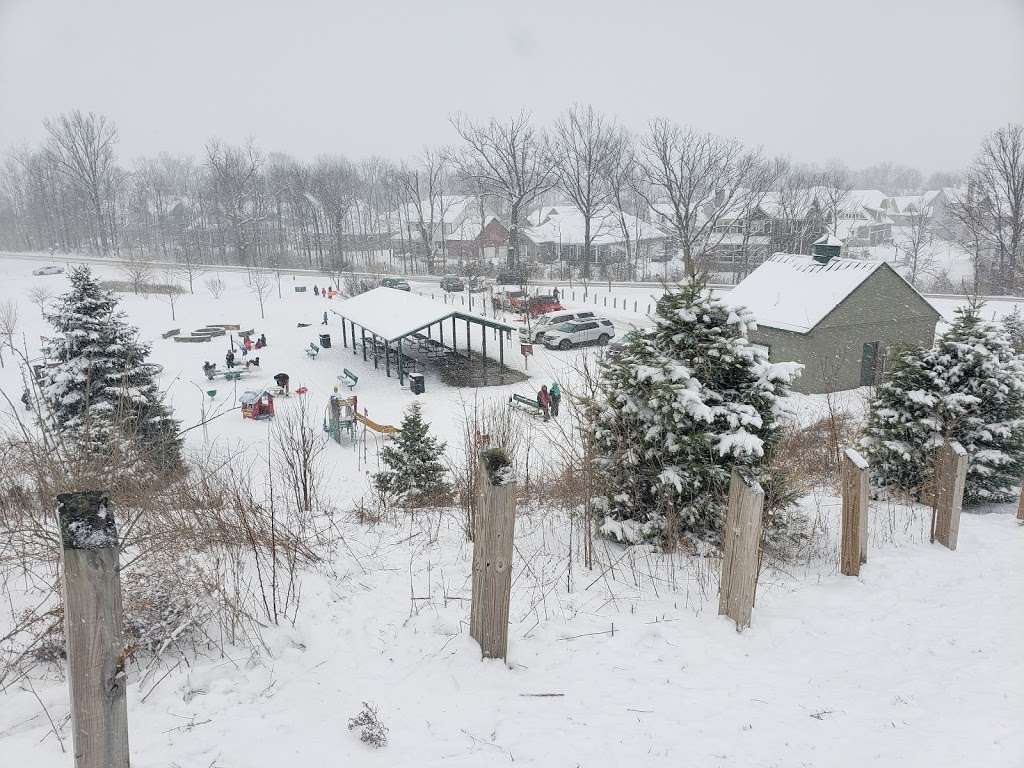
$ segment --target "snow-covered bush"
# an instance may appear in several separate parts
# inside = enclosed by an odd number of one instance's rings
[[[954,323],[931,349],[908,350],[898,354],[872,404],[863,444],[871,462],[876,486],[922,495],[932,475],[935,449],[946,440],[958,440],[969,454],[965,504],[1012,499],[1024,468],[1024,359],[1014,352],[1002,327],[982,320],[980,303],[957,309]]]
[[[671,543],[685,536],[717,540],[723,521],[731,470],[736,467],[752,478],[768,481],[762,471],[766,456],[777,439],[781,401],[801,366],[794,363],[770,364],[762,351],[748,342],[745,331],[755,323],[748,311],[731,309],[699,282],[687,282],[667,291],[657,303],[654,330],[628,334],[622,353],[605,358],[601,365],[599,395],[588,411],[596,442],[595,467],[601,489],[593,504],[605,515],[601,529],[607,536],[630,543],[659,538]],[[766,529],[776,530],[782,519],[766,509]]]
[[[367,702],[363,702],[362,708],[357,715],[349,719],[348,726],[349,730],[360,730],[360,740],[365,743],[375,748],[381,748],[387,745],[388,737],[388,729],[380,720],[377,708]]]
[[[151,349],[138,340],[138,330],[129,324],[125,313],[117,309],[117,301],[110,292],[102,288],[86,265],[70,270],[71,289],[57,299],[46,318],[56,333],[44,341],[43,351],[50,364],[43,370],[41,389],[52,427],[74,448],[92,456],[109,456],[115,453],[140,456],[136,469],[144,463],[164,470],[179,467],[181,463],[181,440],[178,434],[180,425],[171,415],[153,378],[153,369],[145,363]]]

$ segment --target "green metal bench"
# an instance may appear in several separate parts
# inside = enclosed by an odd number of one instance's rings
[[[227,381],[239,381],[242,377],[243,371],[239,370],[226,370],[224,373],[224,379]]]
[[[310,358],[315,360],[321,348],[311,342],[305,350],[306,355]]]
[[[539,403],[534,399],[523,396],[514,393],[509,400],[510,407],[518,407],[529,411],[535,415],[542,413],[542,409]]]
[[[342,383],[346,385],[351,390],[357,385],[359,378],[355,373],[346,368],[343,368],[343,376],[339,377]]]

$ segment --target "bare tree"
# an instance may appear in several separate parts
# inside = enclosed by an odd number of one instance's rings
[[[852,185],[849,171],[844,166],[833,164],[821,171],[818,178],[817,189],[819,200],[829,221],[831,234],[837,234],[839,220],[849,207]]]
[[[443,241],[445,213],[450,204],[445,194],[450,181],[451,167],[447,152],[426,149],[415,167],[403,163],[395,176],[396,181],[407,203],[409,225],[416,225],[421,246],[427,262],[428,273],[434,273],[435,243],[439,240]]]
[[[38,285],[28,289],[27,294],[31,302],[38,306],[42,315],[45,316],[46,310],[46,306],[50,300],[54,297],[53,291],[46,286]]]
[[[45,154],[64,178],[90,202],[101,254],[109,253],[108,231],[105,212],[108,201],[108,191],[111,185],[114,159],[113,146],[117,141],[117,131],[115,125],[104,117],[77,110],[43,121],[48,137]]]
[[[218,276],[207,278],[204,283],[209,293],[215,300],[219,300],[225,291],[226,285],[222,279]]]
[[[617,151],[613,152],[604,171],[604,183],[607,188],[614,216],[626,248],[626,261],[630,265],[635,278],[637,270],[634,235],[630,225],[631,220],[627,218],[626,209],[636,211],[636,198],[641,197],[639,190],[641,182],[638,173],[638,165],[632,138],[624,129],[620,129]],[[639,218],[633,216],[633,224],[639,224]]]
[[[901,263],[904,268],[904,273],[910,283],[916,288],[921,288],[922,279],[931,273],[934,267],[934,257],[930,249],[934,238],[933,218],[931,208],[923,205],[919,208],[905,215],[905,223],[899,228],[899,233],[895,238],[895,245],[902,253]]]
[[[692,276],[706,268],[705,257],[722,238],[716,231],[720,218],[741,208],[740,203],[750,176],[757,166],[758,158],[738,141],[680,126],[666,119],[655,119],[641,142],[641,170],[650,187],[645,193],[646,201],[655,214],[662,217],[683,255],[686,274]]]
[[[265,201],[260,189],[260,169],[263,163],[262,156],[251,140],[243,147],[233,147],[225,145],[215,139],[207,144],[207,166],[210,172],[213,191],[218,204],[217,209],[227,219],[229,234],[233,245],[237,263],[250,267],[252,260],[252,249],[257,233],[257,226],[265,217]]]
[[[968,172],[967,184],[979,207],[979,223],[997,256],[998,279],[1009,293],[1016,294],[1019,277],[1018,273],[1024,245],[1024,124],[1009,124],[992,133],[983,140],[979,153]]]
[[[265,298],[271,293],[273,286],[273,273],[258,269],[251,273],[250,286],[250,290],[258,297],[261,315],[261,319],[265,318],[264,306]]]
[[[579,210],[584,222],[583,278],[591,277],[592,245],[595,233],[593,223],[596,218],[603,219],[610,215],[609,207],[615,198],[615,192],[609,181],[614,169],[619,170],[620,158],[628,142],[626,134],[612,119],[604,117],[591,106],[583,107],[574,105],[556,121],[553,131],[552,162],[560,189]]]
[[[122,263],[121,270],[132,289],[134,294],[146,293],[154,275],[154,268],[152,264],[141,257],[131,254]]]
[[[203,275],[206,271],[204,266],[198,263],[197,254],[189,248],[180,252],[178,256],[178,265],[177,272],[187,280],[189,292],[194,295],[194,281]]]
[[[483,193],[497,198],[508,206],[509,242],[507,263],[510,268],[518,269],[520,265],[518,228],[530,205],[541,195],[554,185],[555,179],[551,163],[548,141],[544,135],[533,128],[529,113],[523,111],[503,123],[493,118],[485,123],[475,123],[460,114],[450,120],[466,146],[457,159],[461,174],[477,184]]]
[[[13,352],[13,336],[17,329],[19,319],[18,306],[13,299],[5,299],[0,304],[0,338],[0,358],[0,368],[5,367],[3,355],[3,350],[4,346],[10,347]]]
[[[315,163],[312,178],[312,186],[326,218],[326,222],[333,232],[333,246],[329,263],[320,263],[320,269],[333,274],[337,274],[349,268],[346,258],[345,237],[350,225],[350,216],[358,198],[360,187],[360,181],[356,167],[347,159],[339,157],[318,157]]]
[[[172,316],[172,321],[176,321],[176,304],[180,295],[180,289],[177,283],[177,271],[172,268],[168,268],[162,271],[162,281],[165,291],[164,296],[171,310]]]

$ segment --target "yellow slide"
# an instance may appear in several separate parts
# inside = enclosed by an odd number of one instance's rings
[[[357,413],[355,416],[357,420],[371,430],[383,434],[394,434],[400,431],[397,427],[390,425],[380,424],[371,420],[365,416]]]

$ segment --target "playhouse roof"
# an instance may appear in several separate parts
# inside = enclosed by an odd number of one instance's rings
[[[809,332],[879,269],[891,269],[885,262],[835,258],[825,264],[819,263],[811,256],[778,253],[764,262],[724,297],[730,306],[746,306],[754,315],[759,325],[803,334]]]
[[[249,390],[242,392],[239,396],[240,402],[245,405],[252,404],[258,401],[265,395],[272,397],[269,392],[270,391],[263,389],[265,390]]]
[[[387,287],[379,287],[343,301],[331,311],[390,342],[452,317],[511,332],[515,327],[505,323],[470,312],[457,310],[456,306],[415,294]]]

